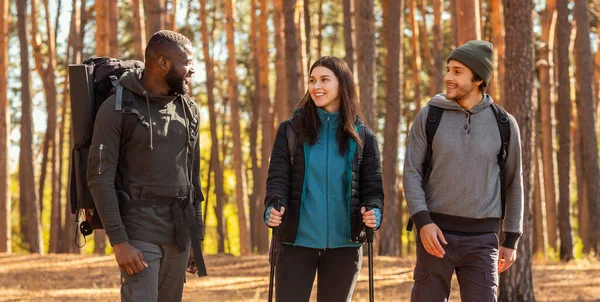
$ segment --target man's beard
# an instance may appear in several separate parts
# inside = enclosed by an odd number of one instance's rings
[[[165,79],[168,86],[170,90],[168,95],[177,94],[187,94],[188,90],[184,77],[181,77],[176,74],[173,67],[171,67],[169,72],[166,76]]]

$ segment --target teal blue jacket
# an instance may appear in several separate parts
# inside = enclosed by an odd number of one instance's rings
[[[351,172],[351,160],[348,154],[354,154],[356,147],[356,143],[352,138],[349,142],[348,150],[340,154],[337,138],[337,131],[340,126],[339,113],[330,113],[318,108],[318,112],[321,123],[319,131],[319,139],[315,145],[306,144],[303,146],[305,155],[305,177],[304,182],[305,188],[301,205],[297,236],[295,245],[312,248],[334,248],[359,246],[362,244],[350,241],[350,223],[348,214],[349,200],[349,186],[348,177]],[[380,209],[374,208],[376,214],[378,227],[381,220]],[[268,222],[270,208],[266,213],[265,221]]]

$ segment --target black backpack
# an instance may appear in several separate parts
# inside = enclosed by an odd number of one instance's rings
[[[123,114],[121,145],[129,140],[141,115],[133,106],[130,97],[132,93],[125,89],[119,84],[118,79],[126,72],[145,68],[143,62],[134,60],[125,61],[106,57],[89,58],[81,64],[69,65],[71,104],[71,124],[74,142],[71,154],[70,178],[69,193],[71,212],[75,214],[77,224],[82,214],[83,220],[79,226],[80,232],[85,236],[91,234],[94,229],[102,229],[103,227],[95,208],[94,202],[87,183],[87,163],[96,115],[100,107],[109,96],[116,94],[115,110],[130,114]]]
[[[506,196],[505,179],[504,175],[505,165],[508,149],[508,144],[510,140],[510,125],[507,113],[502,107],[492,102],[491,107],[493,111],[499,128],[501,139],[501,148],[498,155],[498,162],[500,171],[501,189],[501,219],[504,219],[505,215]],[[433,140],[443,113],[445,109],[435,106],[429,105],[429,109],[427,117],[426,127],[427,145],[426,155],[422,165],[422,170],[424,171],[424,175],[422,183],[424,188],[432,172],[432,167],[431,163],[432,157],[432,148]],[[411,231],[413,226],[413,221],[409,218],[406,229],[407,231]]]

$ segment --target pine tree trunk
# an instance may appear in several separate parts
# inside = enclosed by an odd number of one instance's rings
[[[543,208],[545,205],[545,195],[543,179],[544,171],[544,167],[542,163],[541,152],[541,147],[538,140],[536,144],[536,152],[534,162],[535,167],[534,176],[534,243],[533,250],[534,256],[539,257],[543,259],[546,252],[547,237],[546,234],[545,212]]]
[[[577,203],[578,212],[579,234],[583,244],[582,251],[585,254],[590,253],[592,244],[590,235],[591,231],[590,213],[588,211],[588,202],[586,186],[584,178],[584,160],[582,157],[582,148],[581,135],[578,123],[574,122],[571,125],[572,146],[576,175],[578,196]],[[576,121],[578,117],[577,113],[577,109],[575,104],[575,100],[573,100],[572,109],[573,107],[571,119]]]
[[[310,15],[310,0],[303,0],[303,12],[304,32],[305,40],[304,40],[305,52],[306,68],[307,72],[309,70],[312,63],[313,59],[311,55],[311,41],[312,33]]]
[[[166,10],[165,0],[144,0],[144,6],[146,21],[146,36],[148,40],[155,33],[160,30],[165,29],[166,24],[165,20]]]
[[[540,91],[541,127],[542,156],[544,171],[544,183],[546,211],[548,242],[549,245],[555,252],[558,247],[557,237],[558,226],[556,204],[556,176],[555,169],[554,132],[555,115],[552,104],[555,98],[554,89],[554,63],[553,59],[556,17],[556,0],[548,0],[546,3],[546,9],[543,16],[543,23],[541,40],[542,46],[540,50],[538,63],[539,69]]]
[[[421,107],[421,88],[419,74],[421,70],[421,61],[419,39],[420,34],[419,31],[418,22],[415,15],[416,13],[416,0],[410,0],[410,11],[409,18],[411,25],[411,31],[413,35],[411,42],[412,64],[412,80],[414,96],[415,107],[414,112],[415,114],[420,111]]]
[[[359,97],[365,118],[365,124],[371,128],[375,132],[377,132],[376,98],[376,59],[375,23],[374,10],[374,0],[355,0],[356,16],[356,25],[357,29],[356,34],[356,41],[360,41],[361,47],[357,49],[357,67],[359,82]]]
[[[134,35],[133,33],[134,55],[134,59],[143,60],[144,58],[144,52],[146,43],[146,31],[144,9],[144,4],[142,0],[132,0],[133,19],[132,17]]]
[[[492,32],[492,42],[494,46],[494,65],[496,69],[492,75],[493,79],[491,85],[493,87],[493,91],[492,95],[494,102],[503,105],[504,85],[504,72],[505,68],[504,59],[504,50],[505,46],[504,37],[504,20],[502,12],[502,5],[501,0],[491,0],[490,4],[492,8],[491,12]]]
[[[296,9],[295,16],[295,20],[297,35],[297,44],[299,45],[298,54],[298,84],[301,94],[305,93],[306,83],[306,79],[305,75],[309,72],[306,66],[308,65],[306,54],[304,50],[302,49],[306,42],[306,35],[303,14],[304,16],[303,2],[299,0]]]
[[[24,234],[24,243],[28,245],[26,248],[29,252],[43,254],[44,250],[40,221],[40,216],[38,200],[35,190],[30,189],[35,188],[33,160],[33,137],[32,104],[30,91],[29,55],[27,39],[27,10],[25,1],[17,1],[17,24],[20,44],[21,74],[21,119],[20,128],[21,132],[19,166],[20,199],[21,213],[21,230]]]
[[[215,192],[215,213],[217,220],[217,253],[224,253],[224,240],[225,242],[224,226],[225,222],[223,212],[225,197],[223,185],[224,181],[222,162],[219,155],[219,145],[217,123],[217,112],[215,108],[215,104],[214,89],[215,85],[214,74],[214,68],[212,62],[212,58],[209,52],[210,47],[208,30],[206,4],[206,0],[200,0],[200,13],[199,17],[201,23],[200,27],[202,38],[202,45],[206,74],[207,103],[208,103],[211,134],[211,166],[214,172]]]
[[[424,63],[423,70],[429,73],[433,70],[433,58],[431,52],[431,48],[429,45],[429,37],[428,28],[426,20],[427,16],[427,12],[426,5],[422,2],[426,2],[426,0],[417,0],[417,9],[421,17],[421,22],[418,22],[419,26],[419,37],[422,42],[422,46],[421,50],[422,54],[422,63]],[[428,82],[430,95],[433,96],[438,92],[434,91],[433,82],[434,78],[430,78]]]
[[[274,36],[276,52],[275,61],[275,71],[277,80],[276,83],[274,103],[274,115],[276,118],[274,125],[276,126],[291,116],[293,108],[290,108],[287,98],[286,91],[287,84],[285,72],[285,42],[283,30],[283,4],[282,0],[275,0],[273,10]]]
[[[398,230],[403,221],[397,218],[400,204],[397,192],[398,184],[398,159],[400,115],[402,73],[403,58],[402,47],[403,34],[402,29],[403,15],[402,10],[404,1],[388,1],[385,8],[386,14],[384,21],[387,48],[386,69],[386,107],[383,152],[383,159],[382,172],[386,201],[384,215],[385,224],[381,226],[379,243],[380,247],[379,251],[380,255],[393,256],[399,256],[401,235]]]
[[[109,41],[108,50],[109,56],[116,58],[120,56],[119,45],[119,28],[118,30],[119,12],[117,2],[119,0],[109,0],[109,20],[108,31]]]
[[[316,36],[317,40],[317,58],[320,58],[322,55],[322,41],[323,21],[323,3],[322,1],[318,1],[318,5],[319,5],[318,9],[317,30]]]
[[[286,56],[285,56],[287,75],[287,89],[288,93],[287,96],[289,104],[289,108],[295,108],[297,103],[301,100],[301,93],[298,85],[299,79],[298,72],[299,74],[298,65],[298,57],[294,54],[298,54],[297,32],[295,22],[295,12],[296,0],[284,0],[283,4],[284,20],[285,24],[284,28],[285,36],[285,50]]]
[[[261,164],[259,184],[265,184],[267,180],[268,174],[269,161],[273,143],[273,123],[271,105],[269,94],[268,68],[269,64],[268,43],[269,38],[267,25],[268,11],[268,4],[267,0],[261,0],[260,5],[261,14],[259,20],[259,27],[258,54],[259,80],[257,93],[258,103],[260,107],[261,117],[262,138],[261,151]],[[256,213],[255,226],[257,229],[256,236],[258,251],[261,255],[268,252],[269,245],[268,240],[268,230],[265,224],[260,222],[264,221],[263,215],[264,203],[266,192],[266,185],[260,185],[256,196],[255,207]]]
[[[95,0],[94,7],[96,15],[95,21],[96,21],[96,49],[95,56],[109,56],[109,18],[109,2],[105,0],[103,1],[99,0]]]
[[[571,216],[572,214],[570,196],[570,176],[571,154],[570,150],[571,140],[571,135],[570,131],[572,106],[571,105],[570,72],[569,49],[571,28],[569,20],[568,0],[557,0],[557,51],[558,97],[556,105],[558,137],[558,152],[557,157],[559,201],[558,217],[560,238],[560,260],[567,261],[573,259],[573,241],[571,223]]]
[[[532,18],[533,0],[503,0],[506,29],[506,63],[505,93],[506,97],[505,102],[507,111],[513,114],[519,126],[521,138],[523,171],[523,186],[524,208],[523,232],[517,252],[516,260],[510,269],[500,275],[500,284],[499,301],[534,301],[532,273],[532,262],[533,228],[532,221],[534,166],[535,127],[534,122],[537,109],[536,103],[533,97],[534,69],[534,43]]]
[[[576,61],[576,66],[577,70],[576,79],[579,89],[577,107],[578,105],[579,126],[582,131],[585,129],[585,140],[582,136],[582,156],[585,161],[583,168],[588,200],[588,209],[590,217],[590,223],[591,249],[596,252],[596,255],[600,255],[600,170],[598,164],[598,150],[597,137],[594,108],[592,76],[593,74],[593,65],[589,35],[590,34],[587,0],[575,0],[574,16],[577,23],[577,33],[575,41]]]
[[[457,26],[457,39],[458,46],[462,45],[470,40],[481,40],[480,9],[479,0],[453,0],[456,2]]]
[[[444,1],[440,0],[433,0],[433,5],[434,21],[432,29],[433,39],[434,54],[433,56],[434,64],[430,74],[432,81],[431,88],[431,96],[444,90],[444,85],[443,78],[445,67],[445,59],[443,56],[444,40],[444,36],[443,32],[444,26],[442,18],[442,13],[444,10]]]
[[[0,0],[0,253],[11,253],[11,204],[10,183],[9,156],[8,152],[9,144],[10,122],[10,115],[9,104],[7,96],[7,77],[8,55],[8,44],[9,4],[9,0]]]
[[[252,165],[252,176],[253,190],[249,197],[250,203],[250,209],[251,243],[253,251],[258,249],[258,242],[257,237],[260,236],[258,233],[257,223],[264,223],[262,220],[258,221],[255,212],[260,210],[256,208],[257,197],[259,193],[261,184],[260,181],[260,166],[258,162],[258,132],[262,108],[259,104],[258,97],[259,76],[258,51],[258,30],[252,30],[249,34],[250,38],[250,48],[252,55],[251,67],[248,73],[253,75],[250,78],[254,88],[248,90],[249,101],[252,109],[251,114],[250,137]],[[256,29],[259,27],[258,20],[256,13],[257,9],[257,0],[250,0],[250,27]]]
[[[242,156],[240,122],[240,118],[239,113],[240,109],[238,97],[238,80],[235,72],[237,64],[234,41],[234,9],[232,0],[225,0],[226,28],[227,34],[228,64],[228,91],[230,107],[230,116],[233,145],[233,164],[236,177],[236,197],[238,220],[240,231],[239,235],[240,239],[240,251],[242,256],[249,256],[252,252],[250,238],[249,219],[246,213],[246,191],[245,174],[243,173],[244,167]]]
[[[354,0],[342,0],[343,6],[344,32],[344,42],[345,54],[344,59],[349,66],[356,78],[355,59],[355,42],[354,29],[355,31],[353,14],[354,14]]]

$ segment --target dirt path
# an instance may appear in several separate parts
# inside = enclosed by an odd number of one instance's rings
[[[50,255],[12,255],[0,254],[0,301],[119,301],[119,273],[112,256]],[[268,288],[269,266],[265,256],[246,257],[218,256],[207,256],[207,264],[210,276],[202,279],[189,275],[184,294],[184,301],[266,301]],[[535,294],[538,301],[600,301],[600,263],[581,260],[567,264],[535,264],[534,269]],[[408,301],[412,284],[413,259],[378,257],[375,260],[375,273],[376,301]],[[353,301],[368,301],[368,273],[365,259]],[[454,278],[452,301],[459,301],[458,286]]]

